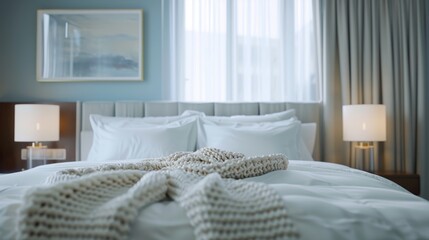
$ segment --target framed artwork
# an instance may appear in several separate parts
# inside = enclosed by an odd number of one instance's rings
[[[82,81],[134,81],[143,80],[143,10],[38,10],[37,15],[37,80],[41,82]]]

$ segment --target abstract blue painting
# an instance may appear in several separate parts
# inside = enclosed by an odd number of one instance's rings
[[[52,82],[57,81],[114,81],[143,80],[143,10],[38,10],[37,53],[37,75],[38,81]]]

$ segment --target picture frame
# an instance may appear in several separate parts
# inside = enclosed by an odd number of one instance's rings
[[[113,81],[139,81],[143,80],[143,9],[95,10],[72,10],[44,9],[37,11],[37,48],[36,73],[38,82]]]

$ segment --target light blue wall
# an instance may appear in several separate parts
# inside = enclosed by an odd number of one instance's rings
[[[0,5],[0,101],[65,101],[88,100],[113,100],[123,99],[162,100],[161,63],[161,20],[162,0],[156,0],[24,0],[1,0]],[[140,82],[85,82],[73,83],[69,82],[57,83],[42,83],[36,81],[36,9],[144,9],[144,81]]]

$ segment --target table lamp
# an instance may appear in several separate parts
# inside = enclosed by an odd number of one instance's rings
[[[386,109],[384,105],[370,104],[364,104],[360,105],[343,105],[343,140],[345,141],[358,142],[354,145],[353,149],[355,160],[355,165],[354,167],[372,172],[375,172],[374,153],[374,142],[385,141],[386,139]],[[364,164],[364,160],[358,161],[356,155],[357,150],[365,151],[369,151],[369,164]]]
[[[37,148],[45,148],[47,147],[42,145],[42,142],[55,141],[59,140],[59,105],[35,104],[15,104],[15,119],[14,136],[15,142],[32,142],[32,145],[27,147],[29,151],[30,158],[28,162],[28,168],[32,167],[31,155],[32,156],[31,150]]]

